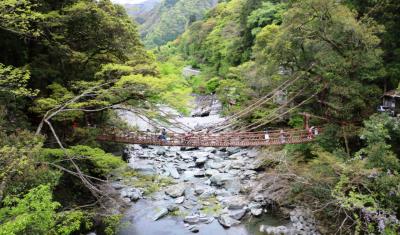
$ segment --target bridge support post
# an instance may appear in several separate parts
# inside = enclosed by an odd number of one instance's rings
[[[307,130],[309,129],[309,123],[310,115],[306,113],[304,113],[303,118],[304,125],[304,129]]]

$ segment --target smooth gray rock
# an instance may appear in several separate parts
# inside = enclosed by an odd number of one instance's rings
[[[246,214],[246,210],[242,209],[238,209],[240,210],[233,210],[229,211],[229,216],[237,220],[238,220],[242,219],[245,215]]]
[[[212,185],[213,184],[218,186],[222,186],[224,185],[226,181],[231,180],[232,180],[232,176],[230,174],[224,173],[218,173],[220,174],[216,174],[212,175],[210,179]]]
[[[240,196],[236,195],[238,196],[233,196],[224,198],[224,201],[228,208],[229,209],[233,210],[242,209],[248,204],[247,200],[243,197],[245,196]]]
[[[195,195],[200,195],[205,192],[205,188],[201,186],[196,185],[194,189],[194,192],[197,194]]]
[[[112,187],[117,190],[124,189],[122,188],[127,187],[125,185],[115,182],[111,184]]]
[[[179,210],[179,207],[178,206],[174,204],[171,204],[167,206],[168,211],[171,212]]]
[[[221,173],[217,170],[213,169],[208,169],[205,171],[205,175],[207,176],[211,176],[214,175]]]
[[[166,172],[169,172],[170,176],[175,179],[179,179],[180,177],[180,175],[177,170],[173,165],[169,164],[166,164],[164,168]]]
[[[218,162],[212,161],[211,162],[207,162],[207,167],[213,169],[219,169],[224,167],[224,164],[222,162]]]
[[[205,175],[205,174],[204,170],[198,169],[200,170],[196,170],[194,173],[194,177],[204,177]]]
[[[195,172],[196,171],[187,170],[189,171],[185,171],[182,176],[183,180],[185,181],[189,181],[194,178]]]
[[[226,148],[227,153],[230,155],[238,153],[242,150],[241,149],[237,147],[230,147]]]
[[[166,153],[166,151],[162,149],[158,149],[160,150],[157,150],[156,154],[160,156],[167,154]]]
[[[180,184],[173,185],[168,187],[165,191],[166,194],[174,198],[180,197],[183,196],[183,195],[185,191],[185,185],[184,183],[180,183]]]
[[[188,215],[190,216],[186,216],[183,221],[186,223],[191,224],[196,224],[200,222],[200,220],[199,215]]]
[[[139,189],[133,188],[125,188],[121,190],[121,197],[125,198],[129,198],[132,201],[136,201],[142,198],[142,193]]]
[[[166,208],[160,208],[160,210],[154,215],[153,220],[155,221],[159,219],[168,214],[168,209]]]
[[[135,170],[146,174],[154,174],[156,173],[156,169],[151,165],[145,164],[135,164],[131,167]]]
[[[183,196],[176,198],[174,202],[174,203],[178,204],[182,204],[185,200],[185,197]]]
[[[213,222],[214,221],[214,217],[212,216],[200,215],[199,219],[200,223],[204,223],[208,224]]]
[[[223,189],[224,188],[229,192],[233,194],[239,194],[240,191],[242,187],[241,183],[239,178],[229,178],[224,181]]]
[[[227,214],[223,214],[218,217],[218,222],[223,226],[228,228],[232,226],[240,224],[240,221],[237,220],[232,218]]]
[[[198,156],[200,157],[196,157],[196,162],[195,160],[196,165],[202,165],[203,164],[208,160],[207,156]]]

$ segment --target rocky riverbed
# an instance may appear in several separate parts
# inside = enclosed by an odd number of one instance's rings
[[[120,177],[112,184],[122,200],[126,202],[129,207],[125,212],[124,222],[120,230],[121,235],[129,234],[142,235],[175,235],[196,233],[211,235],[227,234],[242,235],[265,234],[318,234],[315,228],[315,222],[310,213],[304,209],[296,208],[289,213],[286,219],[273,214],[271,208],[274,204],[274,198],[269,196],[281,191],[268,186],[272,191],[265,190],[264,185],[260,181],[264,178],[262,166],[263,162],[257,149],[231,147],[227,148],[194,148],[151,146],[129,145],[126,151],[133,174]],[[194,111],[192,117],[182,117],[181,121],[193,127],[213,125],[214,121],[221,120],[218,114],[220,104],[212,99],[196,97],[203,102]],[[204,103],[210,103],[209,109]]]

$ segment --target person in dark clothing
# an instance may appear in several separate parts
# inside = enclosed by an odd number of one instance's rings
[[[159,137],[160,140],[165,141],[167,140],[167,133],[165,127],[161,132],[160,136]]]

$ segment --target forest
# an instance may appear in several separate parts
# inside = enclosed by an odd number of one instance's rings
[[[189,115],[194,95],[215,95],[222,104],[222,114],[228,117],[248,107],[284,83],[292,83],[283,92],[289,103],[266,102],[255,110],[237,119],[231,126],[232,130],[260,131],[284,128],[303,128],[303,113],[309,114],[311,126],[320,126],[323,130],[312,143],[266,147],[261,152],[284,156],[285,162],[265,157],[263,164],[268,173],[280,176],[295,176],[280,185],[288,192],[279,204],[289,207],[304,206],[311,209],[320,226],[320,234],[400,234],[400,120],[397,112],[379,109],[385,94],[390,93],[400,106],[400,3],[395,0],[226,0],[215,1],[164,0],[143,15],[139,23],[134,21],[122,6],[107,0],[1,0],[0,6],[0,234],[87,234],[95,229],[98,234],[117,234],[122,214],[108,211],[112,200],[104,188],[114,176],[135,174],[122,156],[126,145],[96,141],[96,136],[112,127],[138,131],[120,118],[121,110],[128,110],[155,119],[161,119],[158,109],[160,104],[174,108],[184,115]],[[147,176],[144,184],[149,193],[170,181]],[[181,71],[186,66],[200,70],[202,74],[189,78],[183,77]]]

